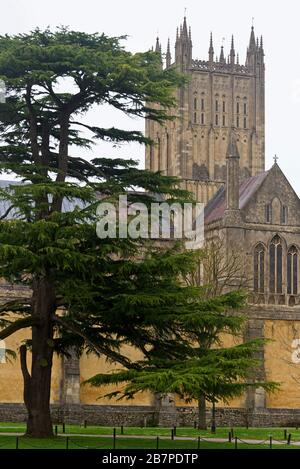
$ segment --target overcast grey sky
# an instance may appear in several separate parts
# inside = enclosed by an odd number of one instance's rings
[[[192,29],[193,53],[194,58],[206,59],[210,31],[213,31],[215,51],[219,56],[219,49],[224,36],[225,52],[229,50],[231,34],[234,34],[236,50],[240,56],[240,64],[244,61],[253,16],[256,34],[263,34],[266,66],[266,169],[271,166],[275,152],[279,157],[279,164],[300,196],[300,187],[300,30],[299,26],[300,4],[298,0],[272,1],[253,0],[248,2],[237,0],[213,0],[209,1],[191,0],[54,0],[44,2],[40,0],[11,0],[7,2],[1,2],[1,15],[0,30],[2,34],[26,32],[38,26],[42,28],[49,26],[68,25],[74,29],[90,32],[104,32],[108,35],[118,36],[128,34],[127,47],[130,51],[147,50],[154,42],[158,31],[164,49],[169,36],[173,47],[176,28],[182,20],[185,7],[188,23]],[[98,109],[90,117],[97,120],[100,126],[120,125],[129,128],[143,128],[143,123],[138,121],[129,121],[121,115]],[[143,166],[144,148],[136,145],[127,146],[120,149],[113,149],[108,144],[99,146],[98,151],[109,156],[117,153],[139,159]]]

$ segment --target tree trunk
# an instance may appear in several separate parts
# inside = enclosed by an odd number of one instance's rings
[[[52,317],[56,310],[54,290],[50,282],[45,279],[35,279],[33,283],[32,310],[32,314],[38,321],[38,325],[32,326],[32,357],[31,376],[28,371],[26,361],[26,349],[24,345],[21,351],[21,365],[24,382],[24,400],[28,415],[26,435],[40,438],[53,436],[53,432],[50,411],[50,401],[51,379],[53,352],[53,330]]]
[[[215,401],[213,401],[212,404],[212,414],[211,429],[211,433],[216,433],[216,412]]]
[[[207,429],[206,418],[206,405],[205,394],[204,396],[203,394],[199,396],[198,403],[198,429]]]

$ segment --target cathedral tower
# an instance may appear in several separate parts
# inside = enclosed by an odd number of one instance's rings
[[[146,150],[146,168],[156,171],[160,170],[165,174],[178,176],[186,180],[187,188],[193,190],[198,200],[206,202],[226,179],[226,152],[230,139],[230,134],[233,128],[240,158],[240,180],[259,173],[265,169],[265,153],[264,62],[264,53],[262,39],[258,43],[252,26],[245,65],[238,64],[233,35],[227,59],[223,45],[217,58],[211,33],[207,60],[193,59],[191,32],[185,17],[183,23],[177,31],[175,46],[175,54],[173,62],[169,42],[166,57],[166,67],[175,67],[189,77],[188,83],[177,91],[178,106],[175,112],[178,118],[162,126],[153,122],[146,122],[146,133],[156,144]]]

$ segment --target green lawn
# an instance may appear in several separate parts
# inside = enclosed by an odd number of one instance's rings
[[[256,428],[234,427],[234,435],[242,439],[258,439],[262,440],[267,439],[271,434],[274,439],[281,440],[284,438],[284,428]],[[200,431],[187,427],[181,427],[177,428],[176,435],[183,437],[213,437],[228,438],[228,434],[231,428],[225,427],[219,427],[214,435],[208,429],[207,431],[201,430]],[[113,433],[113,427],[87,426],[87,428],[77,425],[69,425],[65,424],[65,433],[71,434],[109,435]],[[124,435],[166,436],[170,436],[171,432],[170,428],[150,427],[145,428],[137,427],[124,427]],[[6,433],[11,432],[16,433],[25,431],[25,424],[17,423],[0,423],[0,433]],[[300,429],[290,428],[286,428],[287,432],[292,434],[292,440],[300,441]],[[58,425],[58,433],[62,434],[62,425]],[[121,427],[116,427],[117,434],[121,434]]]
[[[113,439],[101,437],[72,437],[68,438],[68,444],[66,437],[57,436],[51,439],[35,439],[24,437],[18,437],[18,449],[67,449],[67,445],[69,450],[74,449],[113,449]],[[155,438],[147,439],[140,438],[140,439],[131,438],[126,439],[116,438],[116,449],[156,449],[157,442]],[[194,440],[159,440],[159,449],[198,449],[198,442],[195,438]],[[200,445],[200,449],[234,449],[234,444],[227,443],[205,442],[201,441]],[[0,436],[0,450],[5,449],[15,449],[17,445],[17,438],[14,436]],[[267,449],[268,445],[252,445],[238,443],[238,449]],[[274,445],[272,449],[298,449],[294,446],[288,446]]]
[[[4,436],[0,436],[0,449],[10,449],[14,448],[18,445],[19,449],[67,449],[79,449],[86,448],[113,449],[113,427],[82,426],[78,425],[65,425],[65,432],[71,435],[68,439],[62,435],[62,425],[58,425],[58,430],[59,436],[45,440],[33,439],[25,437],[18,437],[18,443],[16,437],[12,435]],[[193,428],[182,427],[177,429],[176,436],[194,438],[189,440],[183,440],[159,439],[159,449],[198,449],[198,437],[201,436],[200,448],[205,449],[234,449],[234,442],[230,443],[220,443],[207,441],[203,441],[203,439],[214,437],[227,438],[230,428],[218,428],[214,435],[209,431],[199,431]],[[117,438],[116,445],[117,449],[135,448],[156,449],[157,442],[156,437],[171,437],[171,428],[150,427],[146,428],[136,427],[124,427],[123,432],[125,438],[118,438],[121,433],[121,427],[116,427]],[[242,440],[249,439],[268,440],[271,434],[274,440],[283,440],[284,436],[284,429],[280,428],[245,428],[237,427],[233,429],[235,436]],[[0,423],[0,433],[20,433],[25,431],[25,424],[19,423]],[[238,440],[238,449],[264,449],[269,448],[269,442],[260,445],[252,444],[244,444]],[[287,428],[287,433],[292,433],[292,441],[300,441],[300,430],[293,428]],[[300,446],[274,445],[272,449],[300,449]],[[126,435],[135,436],[145,436],[145,438],[126,438]],[[79,434],[94,435],[90,437],[79,436]],[[112,435],[108,438],[102,435]]]

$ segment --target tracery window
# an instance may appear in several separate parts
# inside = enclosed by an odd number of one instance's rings
[[[287,258],[287,293],[290,294],[295,295],[297,294],[298,272],[298,252],[296,247],[295,246],[291,246],[288,251]]]
[[[270,266],[270,293],[282,293],[282,245],[280,237],[277,235],[275,235],[271,242],[269,250]]]
[[[264,291],[265,266],[265,249],[263,244],[259,243],[255,248],[254,253],[254,291],[256,292],[263,293]]]

